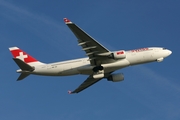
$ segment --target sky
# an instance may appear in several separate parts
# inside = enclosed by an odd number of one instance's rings
[[[180,58],[179,54],[180,24],[180,0],[125,0],[95,0],[87,1],[81,0],[75,1],[59,0],[25,0],[0,0],[0,56],[1,54],[0,63],[1,70],[0,79],[0,120],[10,120],[14,119],[23,120],[77,120],[107,120],[111,119],[116,120],[180,120],[180,97],[179,64]],[[19,75],[15,70],[19,69],[12,59],[12,56],[8,49],[10,47],[16,46],[22,49],[40,61],[47,63],[55,62],[85,57],[85,54],[77,44],[77,39],[70,30],[64,23],[63,18],[67,17],[103,45],[110,50],[127,50],[146,47],[165,47],[174,52],[162,62],[158,63],[157,62],[129,67],[116,71],[125,74],[125,80],[121,82],[110,82],[104,79],[78,94],[69,95],[67,91],[76,89],[88,76],[82,75],[59,77],[38,76],[32,75],[26,78],[22,81],[16,81]]]

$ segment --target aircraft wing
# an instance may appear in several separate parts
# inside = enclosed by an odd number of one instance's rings
[[[68,91],[70,94],[74,93],[78,93],[87,88],[94,84],[102,79],[103,78],[98,79],[94,79],[91,74],[78,88],[73,91]]]
[[[71,30],[77,38],[78,40],[79,45],[83,48],[81,49],[85,51],[87,56],[88,56],[91,63],[91,65],[97,65],[97,61],[101,58],[97,56],[101,54],[110,54],[110,51],[94,39],[80,28],[75,24],[71,22],[71,21],[66,18],[64,18],[64,20],[67,25]]]

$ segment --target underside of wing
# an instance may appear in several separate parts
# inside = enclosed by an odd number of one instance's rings
[[[73,91],[69,91],[70,94],[74,93],[78,93],[87,88],[94,84],[102,79],[103,78],[95,79],[94,79],[92,75],[88,77],[78,88]]]
[[[64,18],[64,20],[67,25],[71,30],[77,38],[78,40],[78,45],[80,45],[84,51],[85,51],[87,56],[88,56],[90,61],[92,65],[96,65],[99,63],[97,63],[100,58],[100,55],[110,55],[111,51],[110,51],[102,45],[89,35],[81,29],[75,24],[71,22],[71,21],[66,18]]]

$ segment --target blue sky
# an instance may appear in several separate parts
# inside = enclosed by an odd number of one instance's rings
[[[46,120],[85,120],[108,120],[110,119],[117,120],[121,119],[126,120],[180,120],[180,97],[179,64],[180,59],[179,55],[180,21],[180,0],[153,0],[149,1],[141,0],[128,0],[124,1],[120,0],[115,0],[109,1],[101,0],[97,1],[93,0],[89,2],[81,0],[75,1],[64,1],[34,0],[28,1],[20,0],[0,0],[0,40],[1,38],[0,51],[1,56],[0,63],[1,70],[0,79],[0,120],[10,120],[14,119],[23,120],[37,120],[41,119]],[[16,80],[19,75],[15,72],[18,68],[12,59],[12,56],[8,50],[8,47],[17,46],[21,48],[39,60],[47,63],[84,57],[86,55],[77,44],[76,38],[64,23],[63,18],[68,18],[79,26],[110,50],[115,50],[122,49],[126,50],[152,46],[165,47],[172,50],[173,54],[160,63],[152,63],[130,67],[117,71],[124,73],[126,79],[122,82],[114,83],[103,80],[82,92],[74,95],[69,95],[66,91],[74,89],[85,80],[87,76],[79,75],[75,76],[61,77],[28,76],[25,80],[18,82]]]

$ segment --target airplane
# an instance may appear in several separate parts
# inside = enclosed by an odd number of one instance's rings
[[[70,60],[52,63],[47,64],[39,61],[22,50],[20,48],[16,47],[10,47],[9,49],[13,56],[13,59],[20,69],[17,70],[17,73],[21,73],[17,80],[17,81],[22,80],[31,74],[37,75],[50,76],[65,76],[81,74],[84,75],[88,75],[87,79],[78,87],[73,91],[68,91],[69,94],[76,93],[78,93],[82,91],[92,85],[96,83],[104,78],[108,80],[109,81],[116,82],[123,81],[125,76],[121,73],[113,73],[114,71],[130,66],[147,63],[153,62],[158,61],[156,62],[160,62],[162,61],[172,53],[173,52],[163,47],[148,47],[130,50],[124,51],[126,50],[111,51],[109,50],[89,35],[85,32],[79,27],[68,19],[64,18],[65,23],[70,29],[74,34],[77,37],[78,45],[82,47],[82,49],[88,57],[84,58]]]

